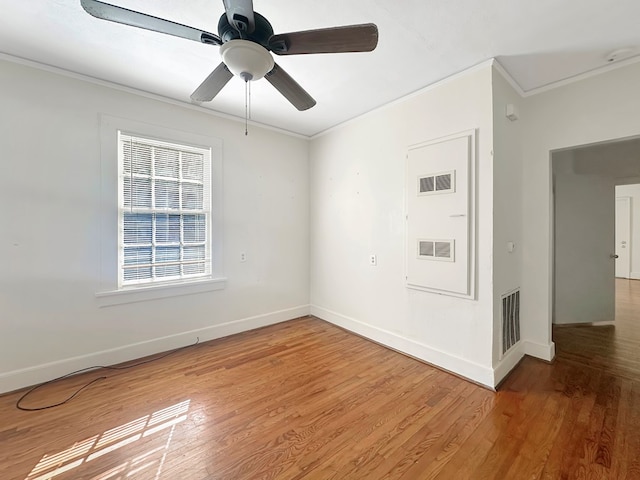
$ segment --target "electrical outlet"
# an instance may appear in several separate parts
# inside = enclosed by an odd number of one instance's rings
[[[369,265],[372,266],[376,266],[377,264],[377,257],[375,254],[371,254],[369,258]]]
[[[247,258],[247,256],[245,252],[241,252],[240,255],[240,262],[246,262]]]

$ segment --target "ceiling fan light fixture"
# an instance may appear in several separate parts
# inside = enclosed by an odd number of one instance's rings
[[[258,44],[251,41],[250,40],[231,40],[225,43],[220,47],[220,51],[223,61],[229,70],[234,74],[241,77],[246,81],[259,79],[274,68],[274,61],[271,55],[265,48]]]
[[[257,80],[263,77],[297,109],[303,111],[312,107],[317,103],[284,69],[275,63],[271,54],[284,55],[295,55],[329,53],[370,52],[376,48],[378,41],[378,28],[372,23],[349,25],[291,32],[275,35],[270,22],[263,16],[253,10],[253,0],[224,0],[225,13],[219,17],[217,34],[111,4],[108,0],[79,0],[83,8],[89,14],[99,19],[195,41],[205,44],[220,46],[222,61],[191,94],[191,101],[198,103],[211,101],[234,76],[238,76],[245,81],[245,109],[250,97],[250,81]]]

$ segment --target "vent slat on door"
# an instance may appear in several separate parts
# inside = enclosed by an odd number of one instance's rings
[[[420,193],[426,193],[433,192],[434,190],[434,177],[430,176],[432,177],[424,177],[419,179],[420,186],[420,190],[419,188]]]
[[[452,175],[450,174],[447,174],[443,175],[439,175],[435,177],[436,185],[436,191],[450,190],[451,188],[452,183],[451,179]]]
[[[442,258],[447,258],[447,259],[451,258],[451,242],[435,242],[435,257]]]
[[[419,244],[419,256],[433,257],[434,255],[434,243],[436,242],[430,241],[420,241]]]
[[[518,342],[520,341],[520,291],[517,290],[502,297],[502,354],[504,354]]]

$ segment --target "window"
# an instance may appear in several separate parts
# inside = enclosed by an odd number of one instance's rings
[[[148,285],[160,282],[185,281],[211,277],[211,149],[202,147],[167,142],[118,131],[118,158],[119,170],[118,193],[119,204],[118,267],[118,286]]]
[[[100,114],[101,196],[101,227],[98,238],[100,245],[100,282],[96,294],[97,304],[101,307],[221,290],[226,286],[223,270],[223,231],[222,213],[223,193],[222,140],[215,137],[120,117]]]

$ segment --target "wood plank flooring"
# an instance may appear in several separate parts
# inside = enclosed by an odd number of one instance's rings
[[[636,380],[640,379],[640,280],[634,280],[616,279],[616,316],[614,325],[558,327],[554,328],[554,340],[557,345],[557,355],[564,360],[591,366],[616,375]]]
[[[555,330],[558,354],[552,365],[526,357],[497,394],[370,342],[314,318],[304,318],[196,346],[160,360],[130,370],[88,373],[46,387],[29,398],[28,407],[60,401],[86,382],[101,375],[109,377],[94,384],[66,405],[38,412],[22,412],[14,408],[19,392],[0,397],[0,476],[1,480],[84,479],[91,480],[158,479],[180,480],[297,479],[640,479],[640,376],[636,368],[640,346],[640,281],[619,283],[620,320],[615,327],[565,328]]]

